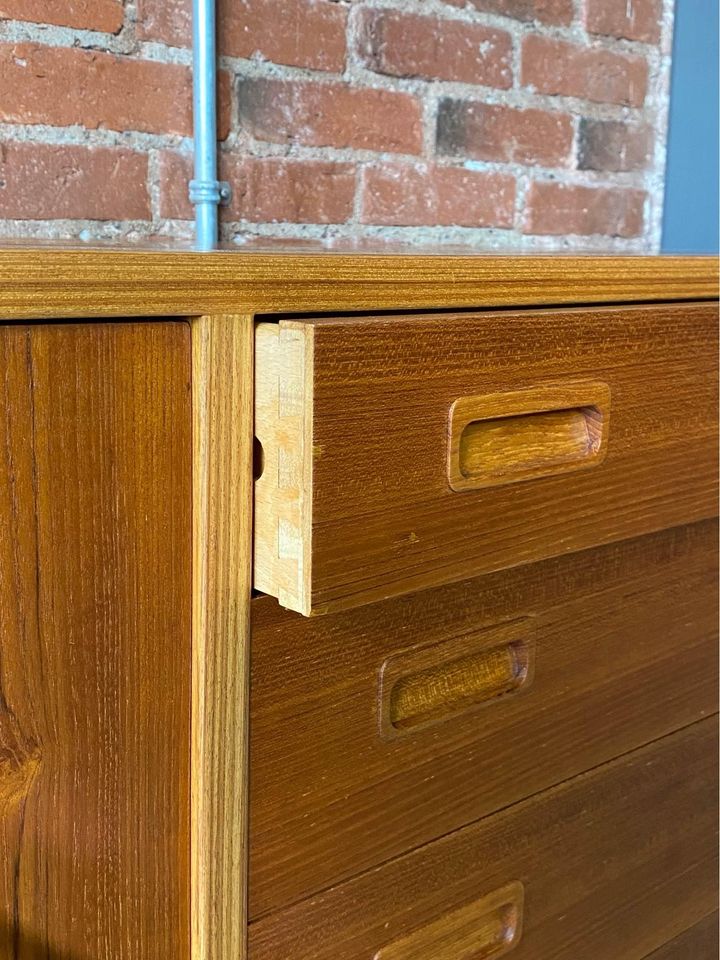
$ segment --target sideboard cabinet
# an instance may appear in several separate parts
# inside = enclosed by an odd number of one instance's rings
[[[20,960],[489,960],[710,960],[717,956],[717,264],[704,258],[520,256],[268,249],[200,255],[181,251],[17,247],[0,250],[0,956]]]

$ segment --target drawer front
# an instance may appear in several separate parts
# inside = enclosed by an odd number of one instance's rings
[[[250,915],[254,918],[315,893],[692,722],[716,710],[717,538],[714,521],[704,522],[561,557],[327,617],[305,618],[282,609],[273,598],[255,598],[252,608],[250,839]]]
[[[710,718],[406,855],[250,925],[250,960],[435,960],[462,957],[495,958],[509,942],[513,960],[579,960],[641,960],[706,916],[717,903],[716,718]],[[472,942],[481,949],[462,952]]]
[[[256,332],[256,431],[263,448],[264,469],[256,484],[255,586],[279,599],[282,605],[305,614],[341,609],[705,518],[716,514],[716,304],[666,305],[261,323]]]

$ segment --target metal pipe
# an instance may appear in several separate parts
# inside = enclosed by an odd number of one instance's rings
[[[193,96],[195,152],[194,161],[194,178],[189,185],[190,200],[195,205],[196,219],[196,247],[203,252],[216,248],[218,237],[218,206],[229,198],[229,186],[218,181],[217,140],[217,65],[216,42],[216,0],[193,0]]]

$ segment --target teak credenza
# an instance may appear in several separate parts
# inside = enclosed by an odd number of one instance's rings
[[[714,960],[717,955],[717,263],[704,258],[461,255],[259,250],[201,255],[179,251],[17,247],[0,253],[0,957],[21,960],[494,960]]]

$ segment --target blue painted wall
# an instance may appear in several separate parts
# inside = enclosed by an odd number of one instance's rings
[[[664,252],[714,253],[718,251],[718,164],[719,112],[718,81],[719,0],[676,0],[671,89],[668,148],[662,248]]]

